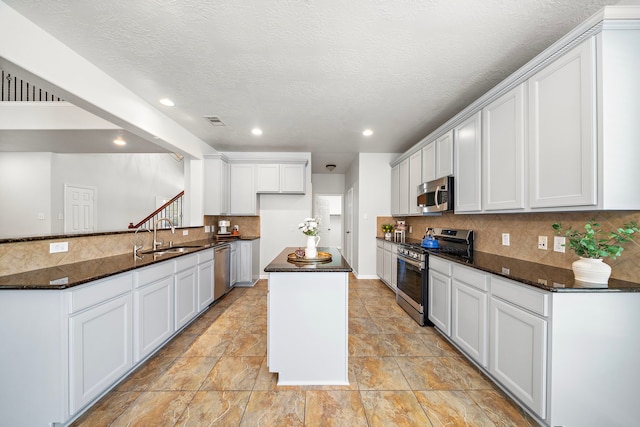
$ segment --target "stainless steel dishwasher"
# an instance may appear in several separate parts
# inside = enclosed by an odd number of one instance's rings
[[[214,247],[214,300],[216,300],[228,292],[231,288],[230,271],[230,244],[222,244]]]

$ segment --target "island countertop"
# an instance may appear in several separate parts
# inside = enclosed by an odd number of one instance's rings
[[[287,247],[268,265],[264,269],[265,272],[350,272],[353,270],[342,256],[338,249],[334,247],[318,247],[318,252],[326,252],[331,254],[331,261],[327,262],[306,262],[302,263],[296,262],[290,262],[287,256],[300,247]]]

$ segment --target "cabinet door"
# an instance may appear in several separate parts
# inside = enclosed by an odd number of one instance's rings
[[[453,135],[453,131],[449,131],[436,140],[436,175],[435,179],[451,175],[453,175],[453,150],[454,146]]]
[[[391,254],[392,259],[391,260],[391,285],[393,290],[396,291],[397,289],[397,245],[393,245],[392,247]]]
[[[409,214],[420,214],[421,210],[417,204],[417,188],[422,182],[422,151],[418,151],[409,157],[409,164]]]
[[[233,286],[237,283],[238,273],[238,246],[236,241],[231,244],[230,257],[230,285]]]
[[[434,141],[425,146],[422,150],[422,182],[426,182],[431,181],[436,179],[436,142]]]
[[[221,162],[220,185],[220,214],[228,214],[230,211],[230,184],[229,169],[229,165],[226,161],[222,160]]]
[[[280,164],[280,191],[283,193],[289,193],[304,194],[306,186],[306,169],[305,164]]]
[[[202,311],[212,303],[214,299],[214,266],[213,261],[208,261],[198,265],[198,312]]]
[[[69,317],[69,372],[70,414],[74,414],[81,408],[104,391],[117,380],[133,366],[132,335],[132,296],[130,292],[107,302],[93,307]]]
[[[197,315],[198,311],[197,302],[197,266],[191,267],[176,274],[175,279],[175,329],[178,330],[184,326]]]
[[[482,205],[484,210],[488,211],[508,209],[524,209],[524,203],[524,110],[524,84],[521,84],[483,109],[482,132]]]
[[[399,182],[399,164],[391,168],[391,215],[400,215],[400,196],[399,191],[400,187]]]
[[[429,270],[428,303],[428,319],[445,334],[450,337],[451,333],[451,278],[433,270]]]
[[[254,185],[255,180],[254,173],[255,169],[253,164],[229,164],[230,186],[230,214],[239,214],[256,215],[256,201],[257,197]]]
[[[276,193],[280,191],[280,164],[258,164],[256,167],[256,191],[260,193]]]
[[[138,289],[134,291],[134,362],[141,361],[174,333],[174,312],[173,275],[171,275]]]
[[[595,131],[595,38],[590,38],[560,57],[529,79],[529,203],[532,208],[596,205],[596,170],[597,137]]]
[[[451,337],[454,342],[459,345],[462,350],[482,366],[487,368],[488,362],[487,358],[488,296],[486,292],[482,292],[454,278],[452,281],[452,322]]]
[[[207,215],[218,215],[228,213],[228,198],[229,194],[228,187],[228,166],[227,162],[221,159],[205,159],[204,175],[205,179],[204,186],[204,213]]]
[[[384,280],[384,254],[383,243],[379,241],[376,243],[378,244],[376,248],[376,273],[378,277],[382,280]]]
[[[481,210],[481,113],[479,112],[474,115],[455,128],[455,156],[456,162],[455,183],[455,198],[454,209],[456,213],[463,212],[476,212]]]
[[[521,401],[544,420],[546,416],[547,326],[547,321],[528,312],[494,297],[490,297],[490,357],[489,372]]]
[[[252,249],[250,241],[240,241],[238,246],[237,271],[237,282],[248,283],[252,282],[252,274],[251,270],[252,266]]]
[[[409,211],[409,182],[410,172],[409,159],[405,159],[400,163],[399,168],[399,215],[408,215]]]
[[[384,265],[383,268],[383,280],[387,285],[391,285],[392,267],[392,260],[391,251],[385,249],[383,252]]]

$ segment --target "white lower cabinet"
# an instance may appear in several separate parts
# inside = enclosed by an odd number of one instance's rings
[[[179,330],[193,319],[198,313],[197,299],[198,285],[197,275],[198,271],[197,266],[197,254],[187,255],[176,260],[176,273],[174,281],[175,299],[175,329]]]
[[[432,256],[428,259],[429,264],[428,283],[428,317],[431,322],[447,336],[451,336],[451,277],[452,263]]]
[[[543,419],[546,415],[546,378],[547,342],[547,321],[500,299],[491,297],[491,331],[490,336],[491,354],[489,371],[492,376],[539,416]]]
[[[252,264],[252,258],[251,241],[237,241],[237,257],[238,255],[237,264],[237,272],[236,283],[244,283],[251,282],[252,280],[251,268]]]
[[[207,308],[214,300],[214,252],[213,248],[208,250],[198,252],[198,287],[197,302],[198,312],[200,312]]]
[[[397,244],[390,241],[377,240],[376,255],[376,273],[381,280],[395,292],[397,288]]]
[[[230,284],[232,288],[237,283],[238,271],[238,241],[230,243]]]
[[[132,335],[132,297],[130,292],[110,300],[96,305],[71,316],[69,320],[69,412],[73,414],[99,395],[133,366]],[[130,283],[131,278],[129,274],[128,278]]]
[[[483,367],[488,367],[488,336],[487,332],[488,318],[488,276],[484,274],[462,266],[454,265],[452,277],[452,301],[451,305],[452,317],[451,339],[472,358]]]

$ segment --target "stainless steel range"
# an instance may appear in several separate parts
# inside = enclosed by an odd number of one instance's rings
[[[473,230],[465,230],[434,228],[428,228],[426,233],[434,238],[435,242],[424,239],[420,241],[403,243],[398,245],[397,269],[397,288],[396,301],[414,320],[422,326],[433,326],[428,319],[427,304],[428,288],[428,264],[429,254],[445,254],[449,257],[454,257],[467,262],[472,262],[473,252]]]

